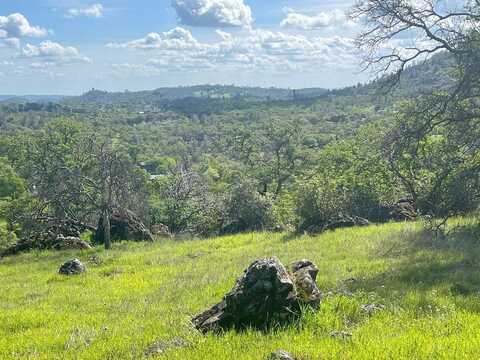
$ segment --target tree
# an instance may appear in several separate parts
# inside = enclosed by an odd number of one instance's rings
[[[153,192],[156,199],[153,205],[157,210],[158,214],[156,220],[161,223],[167,225],[172,233],[177,233],[188,231],[198,235],[207,235],[219,228],[221,219],[219,203],[215,197],[209,190],[208,186],[204,178],[196,172],[188,169],[182,164],[178,164],[170,169],[169,174],[159,178],[153,185]]]
[[[480,28],[480,4],[478,0],[449,3],[432,0],[420,0],[416,1],[402,0],[358,0],[351,13],[352,18],[364,23],[366,29],[357,37],[357,45],[365,51],[365,61],[367,67],[375,66],[382,72],[393,71],[397,81],[408,65],[441,51],[447,51],[460,60],[474,66],[476,55],[473,59],[466,55],[474,53],[469,45],[473,41],[477,41]],[[410,40],[408,46],[387,46],[402,38]]]
[[[385,137],[383,149],[391,169],[409,193],[427,213],[436,216],[446,216],[474,208],[478,203],[478,192],[474,190],[479,178],[479,164],[480,144],[477,137],[480,132],[480,111],[478,106],[480,85],[480,6],[479,0],[451,3],[428,0],[413,1],[401,0],[359,0],[353,10],[352,16],[363,21],[366,27],[357,39],[358,45],[366,52],[365,61],[367,68],[372,67],[388,75],[387,79],[393,85],[397,84],[408,67],[417,61],[426,59],[437,52],[446,52],[454,61],[451,84],[446,88],[418,97],[411,104],[404,104],[396,114],[396,126]],[[412,45],[391,47],[392,43],[400,44],[401,37],[407,38]]]
[[[21,135],[10,152],[10,156],[22,175],[26,178],[31,192],[38,200],[36,208],[27,217],[34,218],[47,214],[62,219],[70,219],[87,222],[93,221],[95,217],[101,215],[104,222],[104,231],[105,247],[110,248],[110,213],[115,206],[139,210],[146,202],[146,180],[144,172],[136,167],[130,156],[126,147],[112,134],[103,134],[88,127],[71,121],[61,120],[51,123],[40,132],[33,135]]]

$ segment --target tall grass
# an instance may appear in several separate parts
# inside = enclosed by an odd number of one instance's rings
[[[108,252],[98,249],[81,252],[37,252],[0,260],[0,359],[137,359],[145,357],[172,359],[264,359],[270,352],[282,348],[303,359],[480,359],[480,267],[479,263],[480,243],[477,230],[468,220],[456,220],[468,226],[443,238],[435,238],[424,232],[419,224],[403,223],[338,230],[317,236],[290,237],[284,234],[258,233],[229,236],[202,241],[166,241],[149,244],[120,243]],[[255,259],[277,255],[286,264],[303,257],[313,260],[320,269],[318,284],[326,295],[319,311],[305,314],[298,323],[266,333],[252,330],[241,333],[232,331],[220,336],[199,334],[190,327],[189,318],[216,302],[232,287],[236,277]],[[75,277],[63,277],[57,274],[58,266],[72,257],[79,257],[88,267],[87,274]],[[382,306],[365,307],[373,304]]]

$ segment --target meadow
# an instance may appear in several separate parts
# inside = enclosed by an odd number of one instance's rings
[[[86,251],[36,252],[0,260],[0,359],[139,359],[143,358],[186,359],[265,359],[271,351],[283,349],[302,359],[480,359],[480,248],[479,233],[472,219],[458,219],[451,223],[448,237],[436,237],[424,231],[421,223],[395,223],[358,228],[343,229],[314,236],[292,236],[280,233],[253,233],[209,239],[177,242],[164,240],[153,243],[117,243],[109,252],[99,248]],[[233,286],[235,280],[253,260],[276,255],[285,264],[304,258],[312,259],[319,268],[318,285],[325,295],[319,311],[305,313],[297,323],[265,332],[250,330],[240,333],[233,331],[220,335],[202,335],[191,328],[190,318],[216,302]],[[65,277],[57,274],[60,264],[76,256],[86,264],[88,271],[81,276]]]

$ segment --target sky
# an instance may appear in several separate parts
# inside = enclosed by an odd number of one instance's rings
[[[241,86],[250,86],[302,88],[311,87],[336,88],[367,81],[369,74],[361,71],[361,58],[353,41],[360,28],[345,15],[354,0],[92,0],[0,0],[0,94],[54,94],[67,95],[80,94],[92,88],[111,91],[154,89],[159,87],[204,84],[233,84]]]

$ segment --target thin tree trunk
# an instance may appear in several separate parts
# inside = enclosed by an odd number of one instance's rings
[[[105,249],[110,249],[111,247],[111,243],[110,214],[108,210],[108,207],[106,206],[103,213],[103,221],[104,239],[104,243]]]

